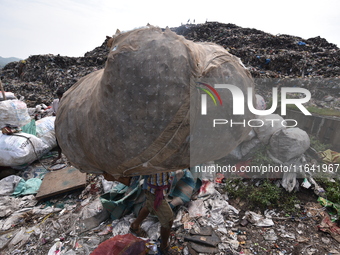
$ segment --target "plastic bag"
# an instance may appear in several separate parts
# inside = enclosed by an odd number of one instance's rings
[[[31,121],[31,119],[28,113],[27,105],[23,102],[19,100],[7,100],[5,101],[1,101],[0,104],[0,128],[4,127],[7,124],[9,124],[21,127],[27,124]]]
[[[189,202],[188,207],[189,216],[192,217],[206,216],[207,212],[207,210],[204,205],[204,201],[203,199],[199,199],[194,201]]]
[[[137,255],[142,255],[147,254],[146,247],[146,242],[143,240],[131,234],[127,234],[125,235],[119,235],[111,238],[101,243],[91,254],[92,255],[128,255],[132,254]]]
[[[61,147],[68,160],[81,171],[95,173],[107,172],[114,176],[135,176],[177,170],[219,159],[225,156],[246,137],[251,128],[247,126],[242,128],[226,126],[211,132],[211,128],[201,125],[206,119],[201,117],[201,112],[192,110],[198,108],[190,107],[191,97],[200,98],[201,90],[196,87],[199,81],[204,81],[212,84],[223,83],[235,84],[243,93],[248,94],[248,88],[253,88],[253,81],[249,71],[243,66],[239,58],[232,55],[220,45],[209,43],[197,43],[187,40],[168,29],[162,30],[158,27],[149,26],[115,35],[112,41],[112,46],[104,69],[93,72],[81,79],[64,94],[59,106],[56,121],[56,136]],[[223,88],[219,93],[224,100],[222,107],[210,107],[209,111],[228,119],[232,118],[236,121],[243,119],[251,119],[255,116],[246,108],[242,116],[234,116],[230,110],[233,102],[231,93]],[[201,131],[209,132],[209,136],[199,135]],[[95,129],[93,123],[101,123]],[[206,140],[203,146],[197,146]]]
[[[254,212],[250,211],[246,211],[245,214],[244,218],[246,219],[253,224],[260,227],[267,227],[275,225],[273,224],[275,223],[271,220],[273,219],[266,218],[263,216]]]
[[[256,121],[259,122],[253,125],[258,126],[253,128],[256,133],[258,138],[262,143],[267,144],[268,144],[270,139],[275,132],[281,129],[285,129],[285,127],[280,123],[285,120],[280,116],[276,114],[272,114],[268,115],[258,116],[258,120]]]
[[[15,189],[18,184],[22,179],[21,177],[14,175],[10,175],[0,180],[0,197],[1,195],[3,196],[12,195]]]
[[[17,97],[13,94],[15,93],[9,92],[4,92],[6,99],[7,100],[12,100],[16,99],[17,101]],[[0,101],[3,101],[3,96],[1,92],[0,95]]]
[[[198,197],[204,197],[212,195],[216,193],[217,191],[215,190],[214,183],[206,180],[203,180],[202,182],[202,186],[200,188],[199,192]]]
[[[51,149],[57,146],[54,127],[55,117],[53,116],[49,116],[51,117],[45,117],[37,121],[36,122],[36,136],[42,140],[43,142],[47,144],[50,149]]]
[[[29,164],[36,160],[49,151],[49,147],[39,138],[33,135],[28,134],[22,132],[12,135],[6,135],[0,134],[0,166],[19,166],[25,164]]]
[[[269,150],[272,156],[273,156],[282,162],[287,162],[292,159],[300,157],[310,146],[310,138],[306,132],[299,128],[290,128],[286,129],[282,129],[274,133],[270,139],[270,148]]]
[[[26,195],[35,194],[38,192],[42,182],[42,180],[37,178],[33,178],[31,179],[26,180],[28,181],[21,180],[16,187],[13,193],[14,196]]]

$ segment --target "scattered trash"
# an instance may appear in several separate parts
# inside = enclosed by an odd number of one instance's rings
[[[319,154],[322,160],[326,163],[338,163],[339,165],[340,161],[340,153],[333,151],[329,149],[327,150],[319,153]]]
[[[207,197],[212,195],[215,194],[216,191],[214,187],[214,183],[212,181],[204,180],[203,179],[202,184],[199,191],[198,197]]]
[[[297,185],[298,184],[296,178],[297,174],[294,172],[285,172],[284,174],[283,172],[282,180],[281,184],[284,189],[289,192],[292,192]]]
[[[211,230],[211,234],[204,234],[206,235],[198,234],[194,234],[188,235],[184,237],[184,241],[186,241],[190,242],[190,246],[197,252],[202,253],[214,253],[218,252],[217,246],[221,241],[220,239],[213,230]]]
[[[23,179],[20,177],[15,175],[11,175],[9,176],[4,178],[0,180],[0,195],[3,196],[7,196],[12,195],[16,187],[20,182]]]
[[[307,189],[309,189],[312,185],[305,177],[301,185],[301,186]]]
[[[190,217],[192,217],[205,216],[207,212],[206,211],[204,204],[204,200],[202,199],[196,199],[198,200],[190,201],[188,205],[188,210]]]
[[[329,233],[332,237],[340,243],[340,228],[337,224],[336,222],[332,222],[330,216],[326,215],[322,220],[320,224],[319,226],[318,224],[318,228],[322,231]]]
[[[340,204],[337,204],[330,201],[322,197],[319,197],[317,201],[320,202],[320,203],[322,206],[327,208],[328,210],[329,208],[329,213],[333,215],[340,216]]]
[[[253,224],[259,227],[266,227],[273,226],[274,224],[273,220],[269,218],[265,218],[265,217],[261,215],[251,211],[246,211],[245,214],[244,218],[246,219]]]
[[[264,239],[267,241],[276,241],[278,239],[277,235],[276,235],[274,230],[272,229],[271,229],[264,235]]]
[[[31,178],[26,181],[22,179],[20,181],[16,186],[14,191],[12,195],[17,196],[21,196],[25,195],[36,194],[41,186],[42,180],[38,178]]]

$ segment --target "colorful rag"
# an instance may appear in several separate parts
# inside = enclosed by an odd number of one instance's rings
[[[155,192],[154,208],[157,212],[157,210],[161,203],[164,198],[164,192],[162,192],[170,187],[170,185],[165,185],[159,186],[153,185],[148,183],[148,186],[156,191]]]

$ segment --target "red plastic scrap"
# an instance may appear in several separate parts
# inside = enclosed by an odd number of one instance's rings
[[[336,222],[332,222],[329,216],[327,214],[323,219],[319,226],[318,227],[321,231],[329,233],[333,238],[339,242],[340,242],[340,227],[338,227]]]
[[[129,233],[130,234],[122,235],[118,235],[111,238],[101,243],[91,254],[92,255],[143,255],[147,254],[146,242],[143,240]]]
[[[216,175],[215,182],[218,183],[222,183],[224,178],[225,178],[223,174],[221,173],[217,173]]]

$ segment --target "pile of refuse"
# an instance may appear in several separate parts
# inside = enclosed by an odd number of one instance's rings
[[[305,39],[299,37],[282,34],[274,35],[255,29],[239,27],[233,24],[223,24],[216,22],[208,22],[196,25],[191,24],[183,25],[173,29],[177,33],[184,36],[188,39],[200,42],[213,42],[222,46],[227,49],[232,54],[239,57],[245,65],[250,70],[253,77],[269,77],[273,78],[294,77],[332,77],[339,76],[340,67],[338,65],[340,58],[340,52],[337,46],[320,37]]]
[[[10,91],[16,94],[18,98],[23,97],[29,107],[34,107],[38,104],[45,103],[43,104],[49,105],[53,100],[55,91],[58,87],[62,87],[66,90],[80,79],[86,75],[104,67],[108,52],[105,40],[101,46],[96,48],[92,51],[88,52],[82,57],[70,57],[50,54],[46,55],[33,55],[26,59],[18,62],[12,62],[6,65],[1,71],[1,75],[3,78],[3,84],[5,91]]]
[[[256,29],[244,28],[231,24],[226,24],[215,22],[207,22],[203,24],[189,24],[170,29],[187,39],[199,42],[213,42],[224,47],[232,54],[240,58],[243,63],[249,70],[254,78],[282,78],[313,77],[317,78],[338,77],[340,72],[338,64],[340,60],[340,53],[339,48],[320,37],[305,39],[296,36],[284,35],[273,35]],[[103,68],[109,51],[107,46],[108,38],[105,38],[103,44],[88,52],[82,57],[71,57],[56,55],[33,55],[24,60],[7,64],[1,71],[5,90],[15,93],[19,99],[22,95],[30,108],[42,103],[49,105],[53,97],[54,92],[58,86],[63,86],[65,91],[82,77],[96,70]],[[339,89],[339,83],[332,86],[333,89]]]

